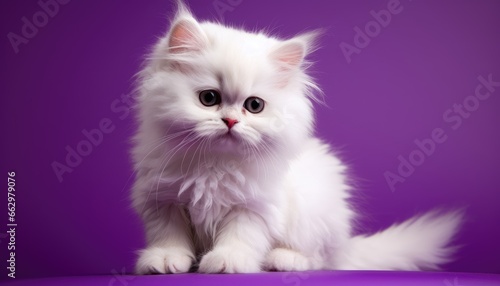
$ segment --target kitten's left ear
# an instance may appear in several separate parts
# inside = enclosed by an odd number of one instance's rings
[[[316,40],[320,34],[320,31],[314,31],[312,32],[306,33],[280,43],[270,54],[271,59],[278,65],[281,71],[293,71],[301,68],[305,62],[305,59],[308,54],[315,50],[316,44]]]

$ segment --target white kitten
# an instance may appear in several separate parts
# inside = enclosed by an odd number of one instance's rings
[[[448,260],[451,249],[447,247],[460,222],[460,213],[454,212],[440,216],[433,212],[411,220],[370,236],[351,237],[354,212],[346,200],[350,197],[344,166],[325,143],[313,136],[313,92],[318,89],[305,71],[307,64],[304,58],[311,51],[314,32],[286,40],[280,40],[261,33],[251,33],[209,22],[198,23],[183,5],[179,4],[179,10],[167,35],[157,43],[141,75],[138,102],[139,129],[135,139],[133,154],[137,176],[133,189],[133,205],[144,220],[148,246],[141,253],[136,269],[137,273],[186,273],[200,256],[199,271],[207,273],[258,272],[264,270],[286,271],[324,269],[398,269],[405,270],[434,269]]]

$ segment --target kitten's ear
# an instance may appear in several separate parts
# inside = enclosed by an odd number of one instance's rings
[[[281,43],[272,51],[270,55],[272,60],[279,65],[280,70],[285,71],[292,71],[301,68],[305,61],[306,56],[314,50],[316,46],[316,40],[320,33],[320,31],[314,31],[312,32],[306,33],[285,41]]]
[[[203,50],[206,46],[208,41],[198,22],[196,20],[185,5],[180,1],[177,2],[178,10],[174,20],[172,22],[171,28],[168,34],[168,52],[175,54],[197,52]]]
[[[293,70],[300,66],[305,56],[306,51],[304,44],[298,41],[290,40],[283,43],[276,49],[271,53],[271,57],[278,65],[280,69],[284,71]]]

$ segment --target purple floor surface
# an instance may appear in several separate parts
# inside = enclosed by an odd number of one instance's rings
[[[118,275],[96,276],[64,277],[19,280],[1,284],[5,286],[29,286],[33,285],[42,286],[78,286],[91,285],[124,286],[145,285],[149,286],[170,285],[235,285],[239,286],[254,285],[294,285],[298,286],[315,285],[333,285],[337,286],[344,285],[356,286],[363,285],[376,286],[380,285],[389,286],[418,286],[496,286],[500,285],[500,275],[488,274],[433,272],[403,272],[381,271],[317,271],[315,272],[293,272],[283,273],[279,272],[254,274],[218,274],[214,275],[200,274],[161,275],[147,276]]]

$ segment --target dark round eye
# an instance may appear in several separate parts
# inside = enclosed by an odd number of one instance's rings
[[[199,95],[199,99],[202,104],[206,106],[212,106],[220,103],[221,101],[221,97],[219,92],[215,90],[202,90]]]
[[[260,113],[264,108],[264,100],[260,99],[262,98],[254,97],[250,97],[245,100],[244,105],[245,109],[252,113]]]

